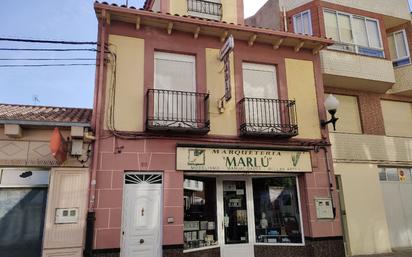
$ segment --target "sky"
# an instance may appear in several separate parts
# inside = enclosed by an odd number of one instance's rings
[[[12,61],[0,60],[0,103],[29,104],[74,107],[92,107],[95,73],[95,66],[45,67],[1,67],[1,65],[16,64],[44,64],[73,63],[92,64],[93,60],[71,61]],[[93,0],[1,0],[0,17],[0,37],[77,41],[97,41],[97,22],[93,8]],[[4,51],[0,50],[0,59],[15,58],[95,58],[95,52],[70,52],[66,53],[56,52],[42,52]],[[71,46],[67,46],[19,43],[0,41],[0,48],[55,48],[59,47],[74,48]],[[267,0],[244,0],[245,18],[253,15]],[[141,7],[145,0],[129,0],[129,5]],[[124,4],[126,0],[105,0],[110,3]],[[82,46],[79,48],[90,48],[93,46]]]

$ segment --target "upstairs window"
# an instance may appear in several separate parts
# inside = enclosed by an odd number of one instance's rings
[[[309,10],[302,12],[293,16],[294,29],[295,33],[297,33],[309,35],[313,35],[312,29],[311,18],[311,14]]]
[[[220,20],[221,20],[222,16],[222,7],[221,0],[187,0],[187,2],[188,14],[194,16],[207,19]]]
[[[408,47],[408,43],[405,30],[402,30],[389,34],[388,39],[391,58],[393,62],[393,67],[397,67],[410,64],[411,62],[410,56],[410,52]]]
[[[328,48],[332,49],[356,53],[357,54],[384,58],[384,52],[378,20],[366,17],[344,13],[331,10],[324,10],[324,18],[326,33],[327,36],[338,42]]]

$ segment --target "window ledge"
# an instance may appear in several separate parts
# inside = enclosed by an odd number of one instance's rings
[[[327,48],[323,50],[325,50],[334,52],[345,53],[351,55],[364,57],[369,58],[383,60],[392,61],[390,60],[385,57],[381,57],[371,56],[360,54],[353,52],[341,50]]]

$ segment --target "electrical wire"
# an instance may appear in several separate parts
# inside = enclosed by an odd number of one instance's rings
[[[28,64],[4,65],[0,65],[0,68],[4,68],[19,67],[51,67],[68,66],[97,66],[97,64],[95,62],[94,64],[90,63],[79,63],[75,64],[73,63],[69,63],[67,64]]]
[[[0,48],[0,51],[57,51],[61,52],[66,51],[88,51],[97,52],[98,50],[94,48],[79,48],[77,49],[73,48],[69,49],[65,48]]]
[[[93,60],[97,60],[94,58],[0,58],[0,61],[70,61],[78,61]]]
[[[98,42],[79,41],[71,41],[51,40],[46,40],[32,39],[16,38],[0,37],[0,41],[8,41],[17,42],[36,43],[56,44],[79,45],[96,45],[97,43]]]

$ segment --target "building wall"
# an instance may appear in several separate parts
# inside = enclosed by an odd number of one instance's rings
[[[412,98],[410,97],[391,94],[382,94],[370,92],[354,90],[335,88],[327,86],[325,89],[325,93],[330,93],[338,95],[344,95],[356,97],[358,100],[359,112],[362,129],[364,134],[373,135],[385,135],[385,124],[382,106],[381,101],[392,101],[397,102],[412,103]],[[404,136],[401,134],[388,134],[388,136]],[[340,124],[341,120],[337,123]],[[342,126],[346,126],[344,123]],[[340,109],[338,112],[341,113]],[[403,116],[399,116],[400,118]]]
[[[126,131],[136,131],[140,132],[144,130],[144,125],[143,121],[144,113],[144,94],[143,90],[144,62],[144,49],[145,43],[143,39],[123,36],[111,35],[109,37],[110,48],[116,55],[116,59],[112,56],[108,57],[113,61],[108,65],[106,79],[106,103],[110,102],[110,98],[114,98],[115,103],[112,115],[113,124],[115,130]],[[108,103],[106,106],[106,119],[104,124],[106,129],[109,124],[112,124],[110,117],[110,107]]]
[[[364,0],[360,1],[356,0],[324,0],[325,2],[329,2],[334,4],[346,6],[366,11],[378,13],[382,14],[386,16],[390,16],[395,17],[401,19],[406,19],[406,20],[410,19],[410,12],[409,5],[407,0],[393,0],[389,1],[383,0]]]
[[[224,73],[222,72],[222,64],[218,58],[220,49],[216,49],[206,48],[206,66],[207,86],[207,90],[210,95],[210,103],[209,107],[210,123],[211,128],[210,135],[237,136],[237,119],[236,98],[232,96],[232,99],[225,103],[225,109],[223,113],[220,112],[217,104],[224,94],[225,94],[223,85],[224,83]],[[235,76],[234,61],[233,55],[232,53],[230,58],[231,62],[231,82],[232,94],[236,96],[236,85],[234,80]]]
[[[25,127],[22,128],[22,137],[18,138],[13,138],[7,137],[4,133],[4,127],[0,127],[0,167],[9,168],[9,167],[26,169],[29,168],[39,167],[50,172],[50,176],[43,236],[43,257],[50,257],[61,256],[80,257],[83,255],[86,223],[86,219],[89,187],[89,162],[82,163],[72,156],[68,156],[67,160],[63,163],[59,163],[52,155],[50,151],[50,140],[54,127],[31,128]],[[56,208],[78,208],[79,212],[78,222],[74,224],[55,224]],[[62,135],[66,140],[70,135],[70,129],[66,128],[60,128]],[[88,144],[84,143],[82,161],[87,159]]]
[[[382,190],[379,181],[378,175],[379,171],[377,166],[372,164],[348,163],[335,163],[335,174],[341,176],[343,187],[343,192],[345,196],[345,204],[346,208],[350,250],[350,255],[359,255],[379,253],[391,252],[391,247],[382,194]],[[367,185],[367,190],[365,190],[365,182]]]
[[[296,8],[302,5],[312,2],[314,0],[296,0],[292,1],[288,0],[279,0],[279,4],[281,9],[283,9],[283,7],[288,11]]]
[[[379,0],[367,0],[363,1],[351,0],[322,0],[325,2],[361,10],[364,11],[378,13],[388,16],[388,20],[392,19],[399,20],[406,20],[410,19],[409,5],[407,0],[395,0],[391,1]],[[280,0],[280,7],[284,6],[287,11],[291,10],[303,5],[315,1],[311,0],[296,0],[292,1],[284,0]],[[390,22],[395,22],[394,20]]]
[[[269,0],[252,16],[245,19],[245,24],[249,25],[250,26],[255,26],[274,29],[277,30],[283,30],[283,23],[282,19],[283,15],[281,15],[281,10],[279,4],[279,0]]]
[[[227,145],[231,141],[219,140],[200,140],[195,137],[187,137],[163,139],[138,139],[132,140],[116,139],[112,137],[108,137],[101,142],[101,151],[98,158],[97,183],[95,236],[94,249],[107,249],[120,248],[121,242],[121,225],[124,170],[141,171],[163,171],[164,176],[163,229],[163,246],[183,245],[183,171],[176,171],[176,143]],[[311,151],[313,172],[299,176],[303,224],[305,236],[312,238],[341,236],[341,231],[339,215],[333,220],[320,220],[316,219],[315,198],[330,197],[328,176],[326,169],[325,155],[323,151],[317,152]],[[251,141],[246,145],[250,147],[262,145],[262,141]],[[174,216],[174,223],[169,225],[166,218]],[[338,196],[334,195],[335,204]],[[271,145],[266,142],[266,146]]]
[[[242,0],[221,0],[222,8],[222,20],[228,23],[243,24],[243,5]],[[170,8],[168,12],[172,14],[188,15],[187,0],[169,0],[168,6]]]
[[[297,103],[297,107],[299,130],[299,138],[320,138],[320,128],[318,108],[318,102],[315,87],[314,69],[313,62],[291,59],[285,59],[288,88],[288,99],[295,99]]]
[[[129,140],[114,137],[110,132],[104,129],[100,132],[99,150],[98,157],[94,161],[97,170],[96,215],[94,249],[118,249],[121,244],[121,223],[124,170],[141,171],[164,171],[164,182],[163,245],[168,246],[183,245],[183,173],[176,170],[175,158],[176,144],[181,143],[245,146],[264,146],[268,147],[285,146],[301,146],[306,142],[319,142],[321,138],[319,116],[323,115],[323,95],[318,56],[314,56],[312,51],[303,49],[296,53],[292,47],[282,47],[275,51],[271,45],[256,43],[250,47],[246,41],[236,40],[234,53],[231,57],[232,69],[232,94],[233,102],[229,102],[223,115],[217,112],[217,100],[223,96],[224,85],[222,65],[217,59],[218,51],[223,45],[217,37],[209,37],[203,34],[196,40],[191,33],[185,33],[175,30],[169,35],[166,30],[143,26],[137,31],[135,25],[112,20],[107,29],[108,33],[117,37],[137,38],[144,41],[144,71],[143,86],[139,90],[145,92],[154,86],[154,51],[160,51],[192,55],[196,57],[196,74],[197,92],[210,93],[211,132],[204,136],[177,135],[163,133],[158,135],[136,131]],[[280,99],[296,99],[298,108],[298,120],[300,128],[300,136],[291,140],[283,139],[269,139],[243,138],[239,137],[236,104],[244,98],[242,67],[242,62],[276,65]],[[299,181],[301,186],[302,210],[305,235],[312,238],[341,237],[339,214],[334,220],[320,220],[316,219],[315,198],[331,196],[325,155],[330,158],[330,153],[320,152],[311,151],[313,172],[300,176]],[[167,224],[167,217],[175,217],[175,223]],[[135,115],[134,111],[127,110],[124,115]],[[141,102],[139,107],[145,112],[145,104]],[[130,99],[124,97],[116,102],[127,101]],[[335,203],[339,202],[337,196],[333,194]],[[137,52],[131,48],[132,53]],[[145,118],[143,114],[142,125]],[[134,49],[138,47],[132,44]]]
[[[113,63],[107,67],[105,114],[104,128],[108,129],[108,123],[110,115],[110,106],[114,105],[114,129],[118,131],[135,132],[143,132],[145,128],[145,115],[146,111],[145,92],[154,86],[154,51],[161,51],[192,55],[196,56],[196,74],[197,92],[206,92],[210,93],[209,108],[211,127],[210,136],[230,136],[238,138],[238,130],[237,103],[244,97],[243,92],[242,62],[250,62],[276,65],[278,72],[279,99],[295,99],[297,104],[297,112],[299,131],[298,139],[320,139],[319,112],[319,103],[317,99],[321,85],[319,81],[320,73],[316,71],[314,64],[316,57],[309,51],[294,52],[292,48],[281,48],[276,51],[261,44],[255,44],[252,49],[245,41],[236,41],[236,47],[231,59],[231,63],[233,98],[226,105],[225,111],[220,114],[217,107],[219,99],[223,96],[224,84],[223,64],[217,60],[218,52],[222,44],[216,39],[203,36],[198,39],[194,39],[192,34],[175,31],[170,37],[165,31],[149,28],[142,28],[137,32],[134,27],[113,21],[110,28],[111,30],[109,40],[117,53],[116,80],[113,80]],[[116,90],[115,105],[113,99],[112,81],[115,81]]]
[[[361,119],[360,119],[358,99],[356,96],[340,95],[333,95],[338,99],[339,103],[339,108],[337,114],[339,118],[339,123],[336,129],[336,133],[352,133],[361,134],[362,132]],[[329,131],[333,131],[333,127],[330,123],[329,127]],[[328,119],[332,117],[328,113]]]
[[[410,138],[369,135],[343,134],[344,133],[331,133],[330,138],[331,136],[332,149],[335,160],[339,161],[370,162],[388,164],[388,163],[402,165],[409,165],[412,160],[412,141]]]

